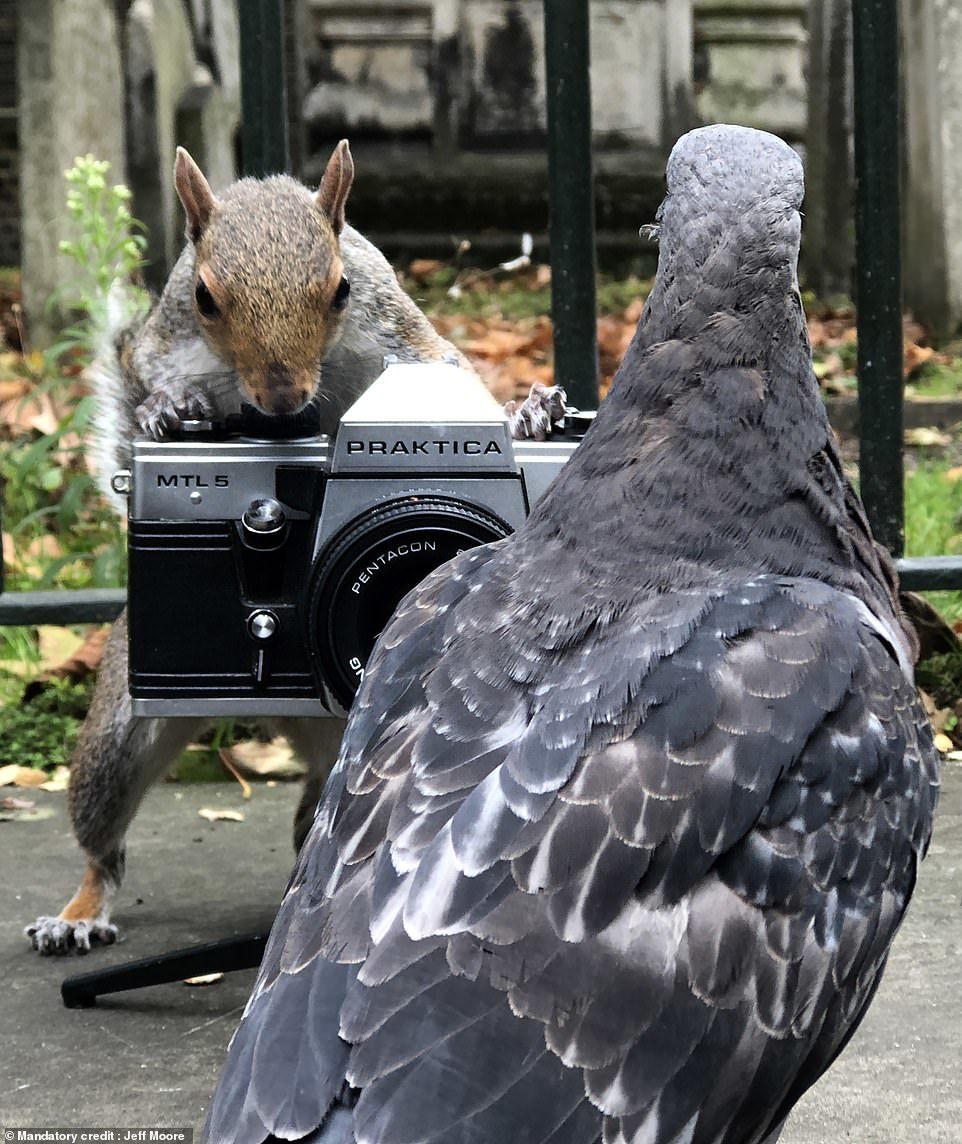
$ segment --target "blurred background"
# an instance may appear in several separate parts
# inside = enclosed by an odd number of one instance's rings
[[[171,177],[175,145],[187,146],[217,190],[242,173],[239,0],[0,0],[0,464],[8,589],[119,587],[125,574],[123,526],[98,499],[89,470],[90,397],[83,376],[109,281],[120,274],[159,292],[183,244],[183,220]],[[554,378],[548,238],[544,8],[540,0],[282,0],[290,171],[314,184],[337,140],[350,138],[357,172],[347,217],[392,259],[402,283],[444,334],[462,347],[502,401]],[[802,284],[816,369],[846,460],[857,478],[856,334],[853,305],[853,103],[851,0],[589,0],[597,256],[597,324],[602,394],[634,333],[654,268],[656,249],[638,230],[652,220],[662,195],[665,157],[677,136],[700,123],[727,121],[773,130],[799,149],[806,163]],[[899,0],[901,47],[907,554],[962,553],[962,193],[962,0]],[[0,763],[24,757],[21,718],[23,681],[58,666],[71,636],[59,629],[0,627],[0,697],[10,701],[0,720]],[[53,745],[44,737],[35,757],[49,768],[64,758],[87,698],[83,690]],[[962,714],[962,656],[945,686],[933,684],[950,733]],[[962,593],[932,596],[951,623],[962,625]],[[82,662],[65,673],[83,682],[90,671]]]

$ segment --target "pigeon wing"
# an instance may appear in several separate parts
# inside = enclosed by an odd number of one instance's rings
[[[449,576],[434,575],[407,598],[377,647],[347,730],[342,755],[278,917],[255,993],[234,1042],[213,1108],[211,1139],[295,1138],[323,1122],[345,1079],[360,1093],[353,1115],[357,1144],[486,1144],[502,1136],[536,1144],[760,1140],[830,1062],[865,1009],[912,888],[916,862],[926,845],[936,781],[930,730],[891,641],[863,603],[818,583],[765,576],[733,589],[653,595],[614,617],[530,630],[519,617],[515,552],[501,545],[461,556]]]

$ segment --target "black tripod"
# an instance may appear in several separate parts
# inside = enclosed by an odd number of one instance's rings
[[[263,932],[194,946],[67,978],[61,984],[61,996],[67,1008],[94,1007],[98,996],[174,982],[201,975],[253,968],[259,966],[267,941],[267,932]]]

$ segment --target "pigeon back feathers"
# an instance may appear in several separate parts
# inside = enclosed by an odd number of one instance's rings
[[[803,178],[797,156],[777,138],[742,128],[710,127],[685,135],[670,157],[657,280],[630,351],[586,440],[522,529],[507,540],[459,555],[407,596],[378,642],[350,717],[341,755],[281,906],[255,989],[233,1043],[209,1116],[207,1140],[255,1144],[271,1137],[343,1144],[754,1144],[773,1140],[792,1105],[843,1048],[872,998],[927,845],[937,790],[936,754],[912,681],[912,649],[899,619],[890,564],[874,545],[856,497],[841,470],[814,380],[795,278]]]

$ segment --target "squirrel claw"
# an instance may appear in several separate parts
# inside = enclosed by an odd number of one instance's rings
[[[135,415],[142,431],[155,440],[161,441],[178,429],[183,420],[199,420],[211,418],[214,412],[213,404],[207,395],[197,390],[183,389],[176,393],[158,392],[151,393],[135,411]]]
[[[41,916],[23,931],[30,941],[32,948],[44,956],[64,955],[74,951],[82,955],[90,951],[93,943],[112,944],[117,940],[118,930],[116,925],[95,919],[82,919],[71,921],[52,916]]]
[[[512,440],[527,440],[544,441],[556,430],[563,430],[567,408],[565,390],[559,386],[548,387],[540,383],[534,383],[527,398],[521,403],[510,401],[504,405],[504,411],[508,417]]]

